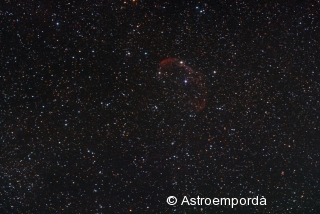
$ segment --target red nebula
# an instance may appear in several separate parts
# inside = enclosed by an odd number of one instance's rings
[[[175,108],[179,108],[181,110],[187,109],[188,111],[198,112],[204,109],[206,105],[206,99],[207,91],[205,81],[203,75],[199,72],[194,70],[190,67],[186,65],[176,58],[168,58],[161,61],[159,71],[159,79],[163,85],[163,89],[162,93],[166,98]]]
[[[179,61],[177,58],[166,58],[168,59],[164,59],[162,62],[161,60],[160,67],[166,66],[170,64],[175,63]]]

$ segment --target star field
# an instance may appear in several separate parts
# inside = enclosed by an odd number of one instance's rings
[[[51,1],[44,3],[37,1],[6,1],[0,7],[1,68],[0,135],[0,213],[320,213],[320,207],[320,50],[320,25],[319,2],[313,1],[283,3],[252,1],[161,1],[149,2],[138,0],[104,1]],[[266,197],[266,206],[192,206],[182,205],[169,206],[165,200],[172,195],[180,199],[184,196],[197,197]]]

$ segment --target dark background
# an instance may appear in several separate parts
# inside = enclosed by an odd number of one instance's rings
[[[0,169],[0,213],[243,213],[317,213],[320,209],[320,152],[319,148],[320,136],[319,26],[319,2],[313,1],[279,3],[258,1],[149,1],[45,1],[6,1],[0,5],[1,70],[0,131],[1,146]],[[178,58],[205,77],[207,91],[206,108],[199,112],[193,112],[184,107],[172,108],[172,100],[178,86],[171,87],[171,96],[167,97],[157,76],[160,62],[169,57]],[[188,206],[168,206],[165,199],[170,195],[195,197],[265,197],[268,201],[266,206]]]

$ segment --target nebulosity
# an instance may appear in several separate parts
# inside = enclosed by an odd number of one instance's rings
[[[167,58],[161,62],[158,72],[158,79],[161,85],[161,93],[166,99],[167,105],[174,109],[178,109],[184,111],[198,112],[204,109],[206,105],[206,99],[207,91],[204,77],[201,73],[186,65],[183,62],[176,58]]]
[[[1,49],[0,98],[0,213],[320,213],[319,168],[320,146],[320,72],[319,1],[145,1],[139,0],[95,1],[12,1],[1,1],[0,18]],[[181,203],[185,196],[189,198],[266,198],[266,206],[245,205],[229,206],[195,206]],[[178,204],[169,206],[166,199],[171,196],[178,197]]]

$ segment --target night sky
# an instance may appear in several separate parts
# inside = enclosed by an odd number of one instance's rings
[[[253,1],[164,1],[121,0],[117,1],[46,1],[42,3],[33,0],[21,1],[3,0],[0,7],[1,70],[0,75],[1,98],[0,103],[0,213],[298,213],[320,213],[320,207],[320,22],[320,1],[308,1],[281,3]],[[183,196],[213,198],[235,198],[266,197],[266,206],[196,206],[180,205]],[[177,196],[179,203],[170,207],[166,201],[168,196]]]

